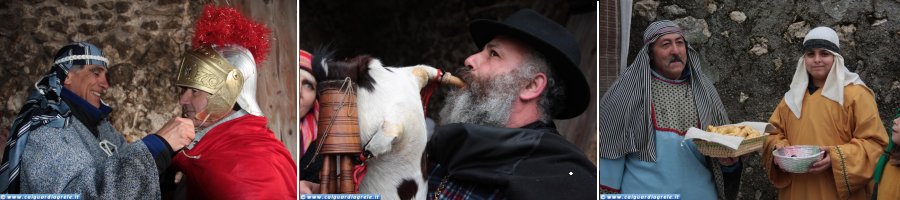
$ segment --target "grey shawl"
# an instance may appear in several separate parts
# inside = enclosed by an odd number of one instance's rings
[[[98,128],[99,132],[96,138],[74,115],[66,118],[64,127],[59,128],[48,126],[43,126],[31,131],[21,163],[21,193],[67,194],[81,194],[83,199],[160,199],[159,177],[155,162],[147,147],[141,142],[127,143],[121,134],[116,131],[108,121],[103,120]],[[110,151],[111,156],[101,147],[101,143]]]

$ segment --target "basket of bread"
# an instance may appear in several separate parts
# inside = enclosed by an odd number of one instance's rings
[[[766,130],[771,128],[771,124],[760,122],[743,122],[743,123],[719,126],[709,126],[704,130],[693,128],[685,135],[685,139],[692,139],[699,152],[710,157],[736,157],[750,153],[759,151],[762,147],[767,135]]]

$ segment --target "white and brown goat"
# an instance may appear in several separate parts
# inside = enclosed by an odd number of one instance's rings
[[[317,68],[324,69],[324,74],[320,71],[317,76],[324,76],[326,80],[340,80],[350,76],[357,85],[357,103],[361,143],[363,150],[371,153],[371,158],[367,159],[368,171],[359,186],[359,192],[366,194],[380,194],[383,199],[426,199],[427,184],[424,179],[422,167],[423,154],[427,141],[426,125],[420,91],[432,81],[464,87],[463,81],[449,74],[442,74],[438,69],[424,65],[404,67],[386,67],[377,59],[367,56],[358,56],[345,61],[333,61],[326,58],[316,60]]]

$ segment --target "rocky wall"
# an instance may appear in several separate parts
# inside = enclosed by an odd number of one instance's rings
[[[5,137],[8,133],[12,121],[23,104],[28,93],[40,76],[49,70],[55,53],[62,46],[74,41],[87,41],[100,47],[111,62],[107,78],[111,86],[103,96],[104,101],[114,109],[110,118],[116,129],[125,135],[127,140],[134,141],[157,130],[173,116],[181,114],[177,101],[179,90],[173,84],[181,55],[190,47],[194,23],[202,8],[208,1],[165,0],[131,1],[97,0],[13,0],[0,2],[0,18],[5,19],[0,25],[0,46],[4,47],[0,59],[0,132]],[[296,102],[296,97],[295,86],[296,51],[290,52],[294,47],[296,17],[289,23],[277,23],[282,30],[294,30],[294,32],[279,32],[273,27],[272,37],[278,36],[279,40],[272,40],[273,51],[260,69],[260,94],[272,97],[259,99],[265,113],[284,117],[269,118],[270,129],[277,130],[276,134],[295,138],[296,116],[296,107],[271,107],[279,102]],[[272,28],[274,23],[272,19],[281,18],[268,15],[284,15],[283,20],[294,16],[296,4],[277,6],[278,9],[289,8],[288,13],[280,12],[252,15],[255,20],[262,21]],[[268,1],[227,5],[240,6],[238,10],[247,13],[255,7],[276,8],[276,2]],[[266,82],[267,77],[273,77],[274,84],[288,87],[277,88]],[[295,149],[296,138],[293,143],[288,144],[289,149]],[[229,2],[213,2],[225,6]],[[6,138],[0,138],[1,143],[5,143]],[[278,42],[287,42],[279,46]]]
[[[12,120],[18,112],[34,82],[50,69],[54,55],[59,48],[73,41],[87,41],[100,47],[111,62],[108,79],[111,86],[103,96],[104,101],[115,109],[110,118],[118,130],[126,135],[128,141],[133,141],[163,124],[180,109],[177,105],[177,90],[172,85],[180,56],[190,44],[191,28],[194,18],[199,12],[202,4],[185,1],[154,1],[150,2],[112,1],[88,1],[84,0],[68,1],[5,1],[2,6],[2,17],[6,22],[0,31],[0,45],[6,47],[0,60],[3,65],[0,101],[4,103],[3,116],[0,120],[3,132],[8,130]]]
[[[851,71],[858,73],[875,94],[881,119],[886,127],[900,107],[900,59],[896,55],[900,48],[900,1],[807,0],[787,1],[690,0],[635,0],[633,10],[629,50],[629,64],[641,47],[643,30],[653,21],[667,19],[675,21],[681,25],[690,44],[700,53],[703,72],[714,81],[732,121],[767,121],[775,107],[789,87],[790,81],[801,53],[799,49],[806,32],[818,26],[826,26],[835,29],[838,33],[845,62]],[[776,199],[776,192],[760,167],[758,155],[752,155],[748,159],[739,199]]]

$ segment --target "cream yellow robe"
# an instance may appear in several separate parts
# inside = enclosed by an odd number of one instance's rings
[[[844,106],[821,95],[822,88],[812,94],[806,93],[803,99],[801,116],[798,120],[782,99],[769,120],[776,129],[765,141],[762,160],[770,180],[778,190],[780,199],[867,199],[872,197],[871,179],[875,166],[888,140],[887,134],[881,119],[872,93],[863,86],[850,84],[844,87]],[[771,152],[777,148],[792,145],[811,145],[828,147],[831,160],[831,172],[795,174],[783,171],[775,165]]]

